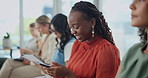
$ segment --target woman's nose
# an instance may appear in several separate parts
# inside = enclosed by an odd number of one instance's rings
[[[38,29],[39,32],[42,30]]]
[[[133,10],[135,9],[134,2],[132,2],[129,7],[132,11]]]
[[[71,28],[70,31],[71,29],[71,34],[75,34],[77,32],[75,30]]]

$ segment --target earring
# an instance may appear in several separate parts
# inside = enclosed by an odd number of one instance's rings
[[[94,26],[92,26],[92,37],[94,37],[94,32],[95,34],[94,30]]]

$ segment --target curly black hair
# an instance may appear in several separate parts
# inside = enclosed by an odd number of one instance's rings
[[[95,33],[96,33],[101,36],[108,41],[114,45],[115,45],[112,35],[111,30],[108,26],[107,22],[105,20],[103,14],[102,16],[102,12],[99,11],[94,4],[91,3],[86,1],[81,1],[77,3],[72,7],[72,8],[70,12],[73,12],[78,11],[83,13],[84,15],[84,19],[89,20],[93,19],[94,17],[96,20],[96,25],[94,29]]]
[[[139,28],[138,34],[139,32],[140,40],[143,44],[147,44],[147,33],[145,28],[143,28],[139,27],[138,30]]]
[[[52,19],[50,24],[54,26],[55,30],[56,31],[62,35],[61,39],[60,37],[60,42],[59,42],[57,37],[56,39],[57,42],[56,47],[59,43],[60,45],[59,51],[62,52],[63,52],[64,48],[64,47],[66,44],[73,36],[71,33],[70,29],[69,29],[67,20],[67,16],[63,15],[65,14],[58,13],[60,14],[55,15]]]
[[[105,39],[111,43],[115,45],[112,35],[111,31],[109,30],[111,30],[108,26],[107,22],[105,20],[103,14],[102,16],[102,12],[101,12],[97,9],[95,5],[89,2],[83,1],[81,1],[77,3],[72,7],[71,12],[73,12],[78,11],[83,13],[84,15],[84,19],[89,20],[93,19],[94,17],[96,20],[96,25],[94,29],[95,33],[96,33],[101,36]]]

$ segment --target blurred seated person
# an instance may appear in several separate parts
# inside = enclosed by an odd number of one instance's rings
[[[54,62],[56,62],[62,65],[65,65],[67,61],[68,61],[70,57],[73,44],[76,39],[74,37],[71,33],[69,26],[68,28],[67,16],[64,15],[60,13],[56,15],[55,15],[51,21],[51,28],[52,32],[54,32],[56,36],[57,46],[55,47],[57,47],[55,52],[54,53],[53,58],[52,58]]]
[[[32,37],[27,43],[26,45],[25,43],[25,47],[20,49],[21,55],[24,54],[33,54],[37,55],[39,51],[39,39],[41,38],[40,35],[40,34],[36,28],[35,30],[35,23],[31,23],[29,28],[30,34],[31,32]],[[1,60],[0,61],[0,66],[1,64],[0,68],[1,67],[3,63],[4,63],[7,58],[0,58]],[[22,58],[22,60],[23,60],[23,59]]]
[[[56,39],[57,43],[56,46],[56,50],[55,50],[53,55],[52,57],[52,61],[56,62],[62,65],[66,65],[66,63],[69,59],[70,57],[73,44],[76,39],[74,37],[71,33],[69,26],[68,28],[67,16],[64,15],[64,14],[58,13],[60,14],[56,14],[52,19],[50,25],[51,23],[51,27],[50,31],[54,33],[56,35]],[[34,77],[37,78],[49,78],[49,77],[48,75],[44,75],[46,76]]]
[[[30,28],[29,29],[32,36],[32,37],[24,47],[20,49],[21,54],[31,54],[38,55],[39,49],[39,47],[41,43],[41,36],[39,31],[37,31],[39,30],[35,28],[35,23],[31,23],[33,24],[30,24]]]
[[[55,39],[56,37],[53,33],[49,31],[50,27],[50,18],[45,15],[43,15],[39,16],[36,20],[35,27],[35,29],[39,29],[38,30],[42,35],[43,39],[42,37],[41,44],[38,46],[40,46],[39,49],[38,57],[39,57],[46,63],[50,64],[52,62],[52,58],[53,52],[54,52],[56,47],[55,48],[56,43]],[[3,73],[8,73],[4,75],[5,74],[0,74],[3,76],[0,76],[0,78],[33,78],[39,76],[46,75],[42,72],[41,72],[40,68],[38,68],[36,64],[32,62],[29,61],[24,63],[28,65],[26,65],[22,64],[22,66],[18,66],[18,67],[15,66],[17,65],[12,65],[10,66],[10,64],[9,63],[12,63],[10,62],[8,62],[8,63],[11,68],[11,70],[9,70],[5,68],[4,70],[7,70]],[[17,68],[13,69],[15,68],[12,69],[12,67],[15,67]]]
[[[21,54],[33,54],[37,55],[39,52],[39,46],[41,41],[40,38],[41,40],[40,34],[36,28],[35,27],[35,23],[31,23],[29,27],[30,32],[33,38],[29,40],[25,47],[20,49]],[[4,63],[0,71],[0,78],[9,78],[12,71],[16,68],[23,66],[28,65],[29,61],[25,59],[18,61],[17,61],[13,59],[7,59]]]

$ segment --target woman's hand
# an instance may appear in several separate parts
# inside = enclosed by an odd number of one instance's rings
[[[28,49],[22,48],[20,50],[21,54],[39,54],[37,53],[36,53]]]
[[[54,61],[52,67],[46,68],[48,67],[43,67],[44,71],[45,69],[46,74],[47,74],[54,77],[65,77],[72,78],[76,78],[74,73],[72,72],[67,68],[66,67],[55,62]]]
[[[21,54],[27,54],[29,50],[25,49],[26,48],[21,48],[20,50]]]
[[[42,70],[45,74],[46,72],[43,67],[44,66],[42,66],[38,64],[34,63],[35,65],[36,66],[41,69],[41,72]]]
[[[30,65],[30,61],[26,59],[24,59],[23,62],[23,64],[28,65]]]

